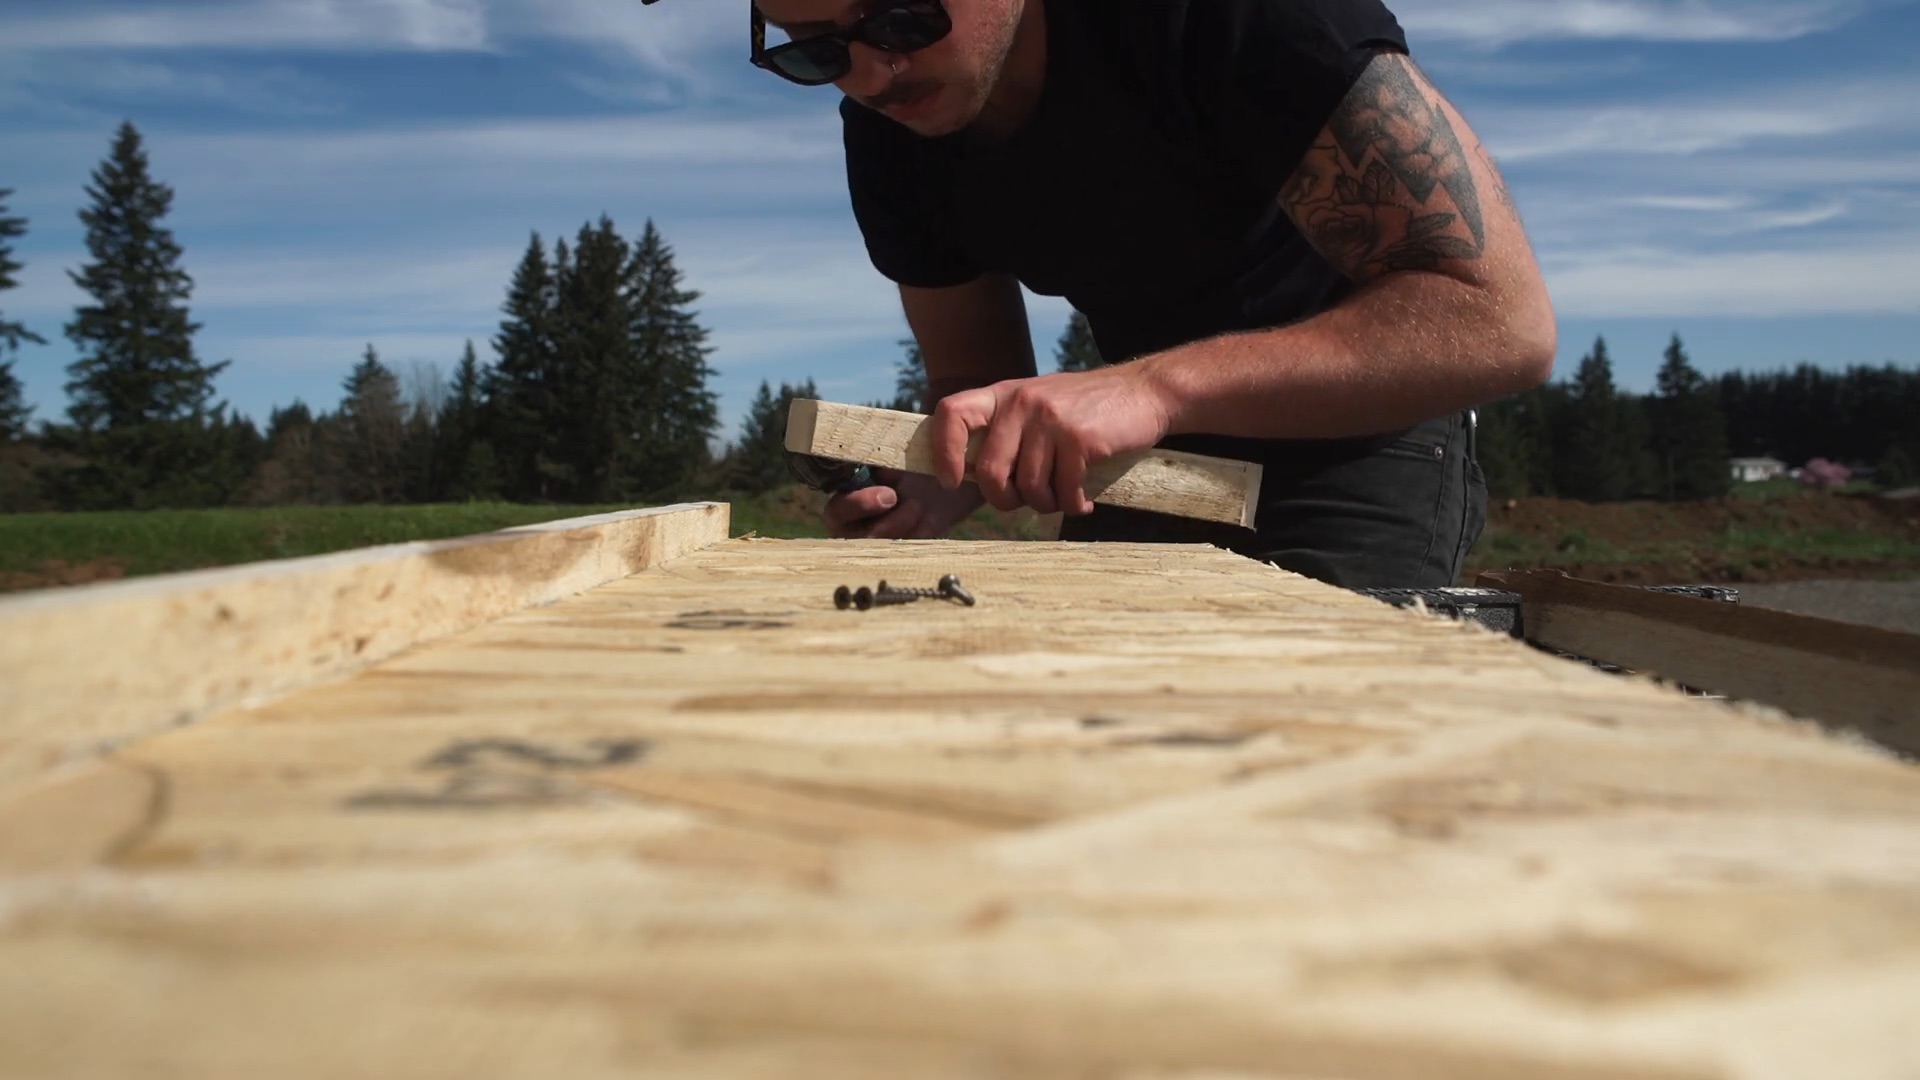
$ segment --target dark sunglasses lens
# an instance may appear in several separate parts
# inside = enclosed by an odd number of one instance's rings
[[[938,5],[907,4],[877,13],[863,24],[861,37],[874,47],[894,51],[912,51],[925,48],[941,40],[950,30],[951,24],[943,9]]]
[[[815,38],[790,43],[768,51],[766,55],[767,61],[787,77],[804,83],[826,83],[845,77],[850,67],[849,53],[843,44],[830,38]]]

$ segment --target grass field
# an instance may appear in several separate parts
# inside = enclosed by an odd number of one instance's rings
[[[1891,511],[1866,499],[1818,495],[1784,487],[1774,492],[1748,491],[1706,504],[1588,504],[1536,499],[1492,509],[1487,531],[1472,555],[1463,581],[1484,569],[1554,567],[1601,579],[1679,582],[1791,580],[1817,576],[1913,577],[1920,573],[1920,527],[1908,511]],[[625,506],[540,506],[476,503],[401,507],[308,507],[107,513],[0,515],[0,592],[326,553],[349,548],[468,535],[521,525],[618,510]],[[731,499],[732,534],[785,538],[822,537],[821,495],[795,487],[763,495]],[[954,532],[958,539],[1045,539],[1051,532],[1033,515],[1004,516],[985,509]]]
[[[369,506],[84,513],[0,514],[0,592],[321,554],[352,548],[464,536],[511,527],[633,508],[625,505],[542,506],[492,503],[417,506]],[[731,534],[786,538],[824,537],[817,496],[796,488],[763,495],[731,500]],[[1039,538],[1031,521],[1008,522],[986,511],[957,530],[961,537]]]

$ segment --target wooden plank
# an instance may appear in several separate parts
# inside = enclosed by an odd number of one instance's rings
[[[1554,571],[1486,573],[1477,583],[1521,594],[1525,637],[1549,647],[1638,672],[1653,674],[1699,690],[1747,699],[1803,717],[1851,727],[1878,743],[1909,753],[1920,753],[1920,636],[1815,617],[1575,579]]]
[[[1115,456],[1090,467],[1085,490],[1094,503],[1150,511],[1253,528],[1264,467],[1259,464],[1176,451],[1155,449]],[[803,399],[796,399],[790,406],[785,445],[789,451],[840,461],[930,475],[936,472],[928,415]],[[969,474],[985,433],[975,432],[965,455]]]
[[[569,519],[461,538],[99,584],[0,598],[0,788],[22,777],[97,753],[104,747],[221,709],[343,674],[385,657],[532,605],[549,603],[726,539],[731,515],[726,504],[700,503]]]
[[[125,745],[94,767],[28,784],[0,809],[0,1075],[76,1077],[755,1078],[1538,1080],[1906,1080],[1920,969],[1920,769],[1822,729],[1567,663],[1502,635],[1401,610],[1204,546],[737,540],[396,655],[357,674]],[[958,573],[979,601],[837,611],[836,585],[928,583]]]

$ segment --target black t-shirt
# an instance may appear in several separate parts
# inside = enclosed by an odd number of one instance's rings
[[[1037,294],[1062,297],[1085,315],[1104,359],[1117,362],[1217,334],[1297,322],[1332,306],[1351,286],[1308,244],[1278,206],[1282,186],[1370,59],[1383,49],[1407,51],[1403,30],[1381,0],[1046,0],[1048,61],[1042,98],[1019,132],[993,143],[965,133],[929,140],[850,100],[842,104],[851,204],[876,270],[897,283],[933,287],[964,283],[986,272],[1010,273]],[[1256,443],[1200,437],[1169,441],[1166,445],[1263,461],[1333,452],[1335,444]]]

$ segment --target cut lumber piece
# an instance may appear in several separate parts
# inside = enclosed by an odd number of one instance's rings
[[[1524,637],[1551,648],[1638,672],[1655,675],[1701,691],[1745,699],[1809,719],[1851,727],[1867,738],[1907,753],[1920,753],[1920,636],[1821,618],[1576,579],[1557,571],[1482,573],[1477,584],[1520,594]]]
[[[675,1078],[1252,1080],[1908,1080],[1920,981],[1920,769],[1852,738],[1555,657],[1504,635],[1390,606],[1203,545],[740,540],[410,649],[356,673],[124,745],[108,758],[0,798],[0,1076],[52,1080]],[[839,611],[831,597],[839,584],[929,585],[950,572],[979,600]]]
[[[1120,455],[1090,466],[1085,489],[1092,502],[1252,528],[1255,523],[1263,465],[1172,450],[1153,449]],[[929,475],[936,472],[929,415],[796,398],[790,405],[785,445],[791,452],[839,461]],[[975,432],[965,453],[970,475],[984,432]]]
[[[60,589],[0,598],[0,785],[208,712],[325,679],[525,607],[552,602],[728,538],[730,515],[727,504],[699,503],[575,518],[473,536]]]

